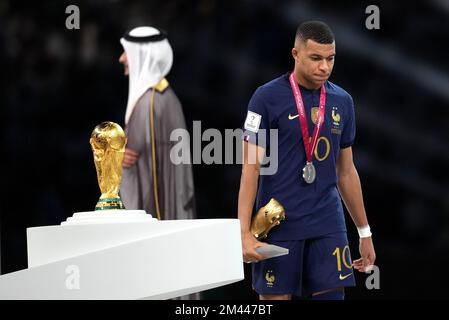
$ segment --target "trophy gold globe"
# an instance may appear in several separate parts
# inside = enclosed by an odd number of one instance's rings
[[[95,127],[91,135],[90,142],[92,149],[99,187],[101,191],[101,195],[96,205],[95,210],[104,210],[125,209],[122,201],[120,198],[119,193],[122,176],[122,166],[127,140],[124,130],[116,123],[107,121],[100,124]]]

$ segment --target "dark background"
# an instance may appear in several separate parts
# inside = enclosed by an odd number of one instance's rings
[[[43,1],[29,2],[0,0],[0,70],[2,195],[0,203],[1,261],[2,274],[26,268],[26,228],[60,223],[75,212],[92,210],[99,196],[96,174],[88,141],[93,128],[102,121],[111,120],[123,125],[129,82],[117,60],[122,51],[119,38],[129,28],[145,24],[165,29],[174,51],[174,64],[168,78],[183,105],[184,112],[190,131],[194,120],[201,120],[202,128],[232,129],[242,127],[249,98],[258,86],[294,68],[290,52],[297,25],[302,21],[314,19],[326,21],[335,32],[337,56],[331,80],[346,89],[353,96],[356,106],[357,136],[354,148],[355,162],[361,177],[366,208],[372,229],[380,275],[381,290],[367,290],[364,285],[367,275],[357,274],[358,287],[346,290],[348,299],[448,298],[449,230],[449,130],[449,66],[447,55],[449,32],[449,2],[444,0],[413,2],[268,1],[262,0],[230,1]],[[235,218],[241,167],[237,165],[202,165],[193,165],[198,218]],[[246,279],[238,283],[204,292],[205,299],[257,299],[251,289],[249,269],[245,265]],[[67,30],[65,9],[68,4],[78,5],[81,12],[81,30]],[[380,9],[380,30],[367,30],[365,7],[375,3]],[[359,258],[357,232],[347,214],[348,230],[353,258]]]

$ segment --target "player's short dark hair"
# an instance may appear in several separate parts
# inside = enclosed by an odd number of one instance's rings
[[[329,44],[333,43],[335,39],[332,31],[329,26],[325,23],[320,21],[309,21],[303,23],[298,26],[296,33],[296,38],[304,42],[310,39],[318,43],[323,44]]]

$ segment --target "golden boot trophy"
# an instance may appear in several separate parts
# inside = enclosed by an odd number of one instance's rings
[[[119,194],[122,175],[122,164],[124,156],[125,148],[127,141],[126,135],[122,128],[117,124],[113,122],[103,122],[95,127],[91,135],[90,142],[92,148],[99,186],[101,191],[100,199],[96,205],[95,210],[125,209]]]
[[[285,211],[283,207],[276,199],[272,198],[266,205],[260,208],[251,223],[251,232],[258,240],[263,239],[267,237],[269,231],[274,227],[280,224],[281,221],[285,219]]]

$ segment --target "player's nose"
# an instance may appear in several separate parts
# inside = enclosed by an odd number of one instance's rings
[[[328,63],[324,58],[320,63],[319,66],[319,70],[324,73],[328,74],[330,70],[330,67]]]

